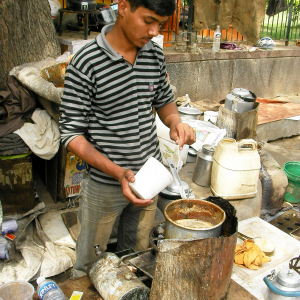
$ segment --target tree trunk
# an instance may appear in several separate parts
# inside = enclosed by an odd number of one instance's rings
[[[0,86],[0,90],[6,90],[6,78],[12,68],[27,63],[39,61],[50,57],[55,58],[61,54],[60,47],[56,38],[56,31],[52,19],[50,6],[48,0],[0,0]]]

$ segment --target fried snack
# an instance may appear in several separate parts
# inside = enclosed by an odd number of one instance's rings
[[[264,253],[252,240],[246,240],[241,244],[236,245],[235,254],[234,260],[235,264],[241,267],[245,267],[254,270],[256,270],[265,263],[271,261],[271,259],[267,256]]]

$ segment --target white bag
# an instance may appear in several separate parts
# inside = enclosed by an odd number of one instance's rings
[[[62,8],[60,2],[57,0],[48,0],[48,1],[50,5],[51,10],[51,14],[52,18],[56,19],[59,15],[59,10]]]

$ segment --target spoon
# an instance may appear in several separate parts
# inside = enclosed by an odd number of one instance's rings
[[[266,254],[264,255],[270,256],[274,254],[275,248],[273,242],[268,239],[261,237],[255,237],[253,238],[239,232],[238,233],[238,237],[244,241],[245,240],[251,240]]]

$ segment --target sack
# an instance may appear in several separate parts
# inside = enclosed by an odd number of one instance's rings
[[[279,13],[287,10],[288,9],[287,2],[286,0],[270,0],[266,11],[266,15],[271,16],[273,16]]]
[[[6,83],[7,87],[7,91],[0,91],[0,137],[7,135],[22,127],[26,121],[27,118],[31,117],[32,114],[36,107],[36,97],[34,93],[26,88],[14,77],[9,75]]]

